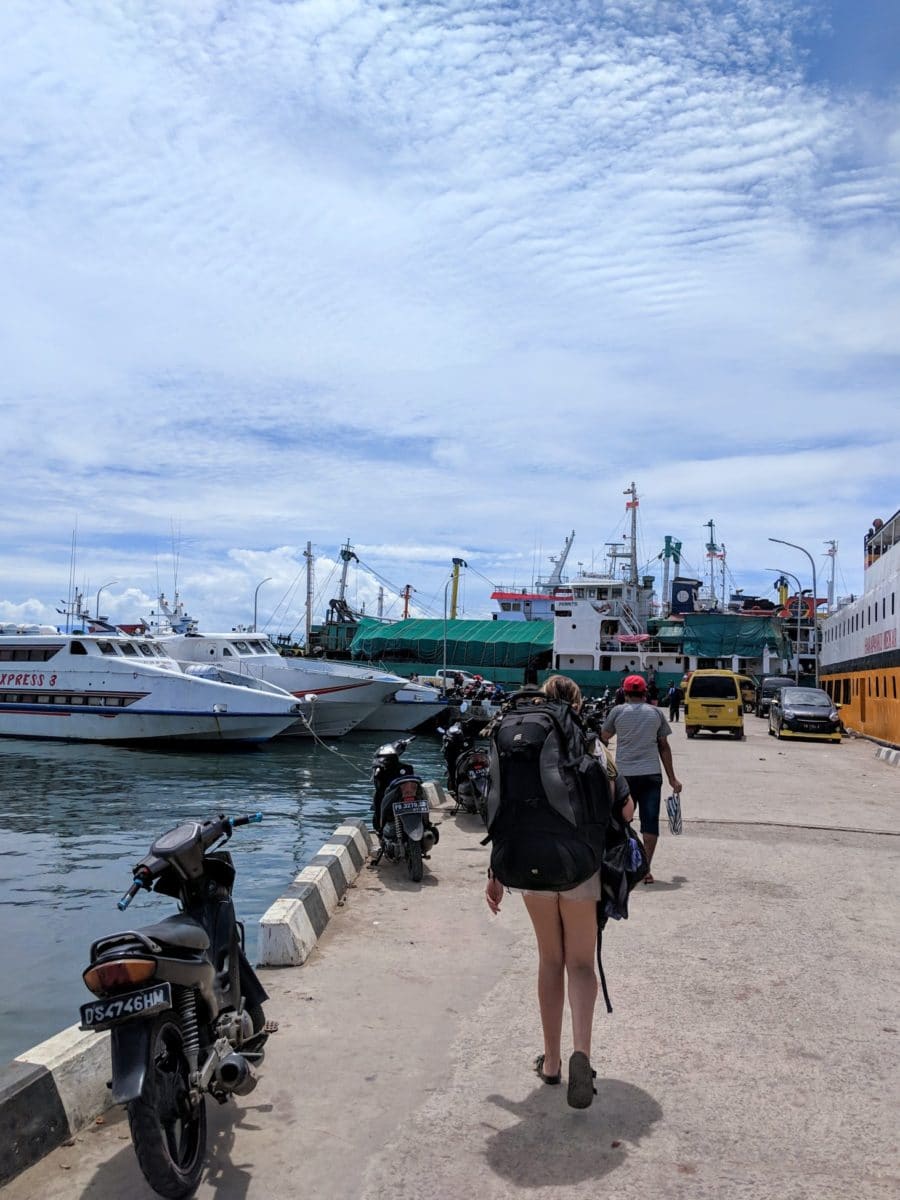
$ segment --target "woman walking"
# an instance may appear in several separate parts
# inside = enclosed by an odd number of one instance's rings
[[[598,987],[595,965],[597,948],[597,907],[601,897],[599,872],[570,890],[555,892],[523,892],[523,899],[536,935],[539,961],[537,987],[544,1046],[533,1067],[544,1084],[558,1085],[562,1078],[562,1032],[566,983],[571,1014],[573,1051],[568,1062],[567,1102],[574,1108],[589,1108],[595,1093],[591,1063],[592,1024]],[[579,687],[566,676],[551,676],[541,690],[548,699],[569,704],[577,722],[582,699]],[[613,803],[627,822],[633,814],[633,805],[624,780],[616,779]],[[505,886],[489,874],[484,896],[492,913],[499,914]],[[596,738],[591,749],[606,763],[606,752]]]

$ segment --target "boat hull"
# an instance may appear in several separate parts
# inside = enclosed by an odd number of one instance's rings
[[[297,721],[282,714],[262,715],[241,713],[201,714],[186,712],[147,712],[96,714],[88,712],[0,711],[0,737],[49,740],[108,743],[231,743],[258,744],[269,740]]]

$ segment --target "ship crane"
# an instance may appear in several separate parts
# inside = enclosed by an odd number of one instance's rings
[[[549,561],[554,564],[554,569],[545,581],[538,581],[539,590],[551,594],[562,584],[562,575],[575,535],[574,529],[566,538],[562,550],[558,556],[549,556]]]

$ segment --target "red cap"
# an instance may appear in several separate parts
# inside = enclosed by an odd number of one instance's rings
[[[646,682],[642,676],[636,675],[632,675],[625,678],[623,685],[623,690],[627,693],[645,693],[647,689]]]

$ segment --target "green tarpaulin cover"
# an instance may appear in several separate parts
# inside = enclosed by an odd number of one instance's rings
[[[696,613],[685,615],[683,653],[701,658],[716,658],[735,655],[753,658],[761,656],[765,647],[781,656],[788,656],[791,652],[784,635],[782,624],[779,618],[759,617],[746,617],[735,614],[707,614]]]
[[[553,648],[553,621],[452,620],[434,619],[412,619],[386,624],[371,618],[362,618],[351,646],[351,657],[374,661],[383,660],[441,664],[445,659],[444,646],[446,629],[446,662],[448,666],[464,668],[497,666],[524,667]]]

